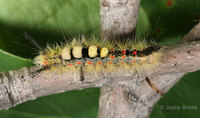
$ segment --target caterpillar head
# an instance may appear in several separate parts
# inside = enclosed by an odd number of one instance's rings
[[[34,64],[41,66],[45,66],[48,65],[48,61],[45,59],[45,55],[41,54],[37,56],[34,58]]]

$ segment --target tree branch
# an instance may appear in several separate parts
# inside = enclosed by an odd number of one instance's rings
[[[123,41],[131,38],[134,37],[138,14],[140,4],[140,0],[100,0],[100,4],[101,8],[100,12],[101,18],[101,33],[102,37],[108,37],[112,39],[113,38],[117,39],[122,42]],[[124,118],[128,118],[128,116],[133,116],[130,107],[127,106],[126,101],[123,96],[124,92],[125,91],[123,87],[117,86],[111,87],[113,86],[106,86],[101,88],[101,91],[99,103],[99,109],[98,118]],[[111,99],[109,99],[110,97],[111,95]]]
[[[26,67],[16,71],[3,72],[0,76],[0,109],[8,109],[18,104],[44,96],[72,90],[76,90],[93,87],[114,86],[119,86],[123,87],[123,91],[119,88],[116,89],[124,92],[124,98],[128,103],[129,101],[133,104],[126,104],[135,109],[131,109],[135,117],[144,113],[149,114],[153,106],[160,97],[154,90],[152,90],[144,78],[148,76],[155,85],[162,91],[166,92],[186,73],[195,71],[200,69],[200,63],[198,63],[200,60],[200,42],[191,42],[193,43],[174,45],[165,47],[162,49],[163,57],[162,63],[159,65],[159,69],[155,70],[155,71],[151,76],[145,75],[136,76],[136,73],[126,73],[122,70],[117,70],[107,75],[100,73],[96,75],[94,73],[88,72],[83,71],[84,82],[80,81],[81,77],[80,69],[76,69],[75,71],[71,71],[67,73],[61,73],[54,71],[49,72],[48,70],[42,72],[38,74],[34,74],[38,71],[39,67],[35,66],[34,67],[26,68]],[[139,109],[147,111],[145,112],[139,111],[141,110]],[[138,107],[134,107],[134,103],[136,105]],[[142,105],[146,107],[142,107]],[[138,106],[139,104],[141,107]]]
[[[101,32],[103,37],[116,37],[121,39],[122,38],[130,37],[134,35],[135,29],[137,22],[139,8],[140,4],[140,0],[100,0],[100,4],[101,10],[100,8],[101,22]]]
[[[200,23],[199,23],[193,27],[182,39],[182,40],[179,41],[180,43],[192,41],[196,40],[200,40]]]

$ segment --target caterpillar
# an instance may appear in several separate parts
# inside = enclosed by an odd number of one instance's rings
[[[153,42],[147,43],[147,40],[137,41],[138,40],[133,41],[129,40],[124,43],[119,43],[116,41],[111,41],[107,39],[101,39],[101,40],[94,38],[87,39],[83,37],[84,38],[73,39],[71,42],[63,43],[60,45],[57,44],[53,46],[47,45],[47,48],[43,50],[40,50],[38,55],[34,59],[34,63],[43,67],[48,67],[56,69],[59,67],[59,70],[63,71],[72,70],[79,67],[83,68],[87,71],[97,73],[101,71],[105,73],[110,72],[117,69],[122,68],[126,71],[143,72],[151,73],[154,69],[158,67],[159,64],[162,57],[162,53],[160,51],[160,47],[157,43]]]

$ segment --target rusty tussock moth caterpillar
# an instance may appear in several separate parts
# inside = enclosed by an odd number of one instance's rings
[[[51,69],[64,71],[73,70],[80,67],[87,71],[97,73],[101,71],[107,73],[117,69],[122,68],[126,71],[137,72],[144,72],[151,73],[159,65],[162,55],[160,51],[160,46],[153,42],[147,43],[145,40],[141,41],[127,41],[124,43],[119,43],[115,41],[110,41],[106,39],[101,40],[94,38],[87,39],[83,37],[83,38],[74,39],[70,42],[64,44],[58,45],[58,44],[53,46],[47,45],[47,48],[43,50],[40,50],[39,55],[34,58],[34,63],[43,67],[48,67]]]

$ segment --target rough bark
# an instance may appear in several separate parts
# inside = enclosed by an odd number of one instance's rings
[[[100,10],[101,20],[101,33],[102,37],[106,37],[118,39],[119,41],[123,41],[127,38],[131,38],[135,35],[134,34],[137,22],[139,8],[140,4],[140,0],[100,0],[101,12]],[[126,100],[125,99],[123,93],[124,95],[125,88],[117,86],[114,87],[108,86],[101,88],[101,91],[99,105],[99,109],[98,118],[106,118],[104,117],[111,118],[127,118],[134,115]],[[129,80],[125,82],[129,83]]]
[[[98,87],[109,86],[108,89],[103,90],[110,96],[104,96],[108,101],[101,101],[100,104],[100,113],[104,113],[104,109],[102,109],[101,105],[105,102],[107,103],[104,108],[108,110],[110,104],[114,109],[109,109],[109,113],[115,115],[112,117],[119,115],[115,110],[122,110],[121,108],[123,104],[126,103],[122,108],[131,108],[129,113],[127,113],[129,117],[141,117],[145,116],[150,113],[153,106],[156,102],[161,96],[154,91],[148,84],[144,78],[146,77],[150,78],[153,83],[161,90],[166,93],[184,74],[189,72],[193,72],[200,69],[200,42],[191,42],[193,43],[174,45],[162,48],[163,57],[162,62],[156,70],[150,75],[144,75],[146,74],[138,75],[132,72],[126,73],[122,70],[116,70],[116,71],[106,75],[102,73],[96,74],[89,72],[85,72],[81,73],[80,69],[66,73],[62,73],[54,71],[43,71],[37,74],[38,67],[36,66],[28,68],[23,68],[19,70],[14,71],[4,72],[0,74],[0,109],[8,109],[18,104],[44,96],[72,90],[76,90],[93,87]],[[109,94],[109,92],[112,88],[114,90],[110,92],[118,94]],[[119,95],[122,98],[114,98]],[[84,77],[84,82],[81,81],[82,77]],[[106,114],[98,114],[104,116]],[[122,104],[119,101],[124,101]],[[116,101],[110,103],[109,101]],[[119,108],[115,107],[119,105]],[[118,112],[121,113],[121,111]]]
[[[180,39],[180,43],[192,41],[196,40],[200,40],[200,23],[199,23],[193,27],[189,32],[189,33],[186,34],[182,39],[181,41]]]
[[[107,37],[124,38],[128,37],[133,36],[137,22],[138,13],[140,2],[140,0],[100,0],[100,4],[101,10],[100,8],[101,22],[101,30],[102,36]]]
[[[160,95],[156,93],[152,94],[152,89],[147,81],[142,81],[143,83],[138,82],[140,79],[135,78],[135,79],[118,82],[118,84],[122,83],[122,85],[114,86],[110,86],[102,87],[101,90],[99,105],[99,109],[98,118],[143,118],[147,117],[152,109],[154,104],[160,99]],[[116,37],[122,41],[128,37],[134,36],[134,31],[136,26],[137,20],[137,15],[139,7],[140,1],[138,0],[101,0],[100,4],[101,6],[101,29],[102,37]],[[150,80],[153,84],[161,90],[165,92],[183,76],[185,72],[179,73],[173,74],[168,74],[160,76],[156,73],[157,78],[164,80],[163,83],[153,80],[156,78],[151,75]],[[200,33],[196,30],[200,27],[195,25],[195,29],[186,35],[181,42],[191,41],[191,38],[195,39]],[[176,62],[176,63],[171,64],[175,66],[174,67],[173,71],[177,71],[177,65],[181,60]],[[169,57],[176,58],[177,54],[172,56],[170,53]],[[164,72],[169,70],[161,70]],[[165,86],[164,89],[160,87]]]

